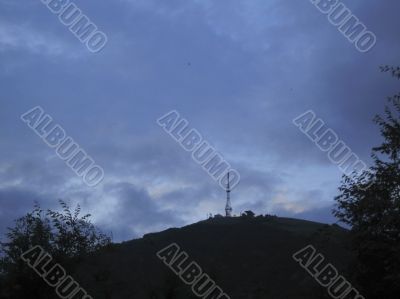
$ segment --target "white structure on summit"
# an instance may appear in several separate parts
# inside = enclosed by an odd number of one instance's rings
[[[226,215],[224,216],[228,217],[231,217],[232,215],[232,208],[230,198],[230,194],[231,190],[230,188],[229,171],[227,174],[227,189],[226,187],[227,199],[225,209]]]

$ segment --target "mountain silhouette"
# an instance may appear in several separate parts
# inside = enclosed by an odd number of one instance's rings
[[[80,265],[74,276],[93,298],[133,298],[137,299],[172,298],[199,298],[191,292],[191,289],[155,254],[172,243],[175,243],[188,254],[188,262],[195,261],[216,283],[230,298],[246,298],[297,299],[330,298],[326,290],[317,283],[292,257],[294,253],[309,245],[313,245],[331,263],[344,275],[352,261],[349,245],[349,232],[336,224],[330,225],[301,220],[271,216],[253,217],[213,218],[180,228],[173,228],[157,233],[146,234],[143,238],[113,245],[86,259]]]

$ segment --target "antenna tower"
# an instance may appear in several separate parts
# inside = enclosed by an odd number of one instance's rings
[[[230,198],[230,191],[231,193],[230,184],[229,176],[229,172],[228,170],[227,177],[227,186],[226,190],[227,198],[225,209],[226,215],[226,217],[231,217],[232,215],[232,208]]]

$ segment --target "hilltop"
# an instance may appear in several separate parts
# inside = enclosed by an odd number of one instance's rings
[[[329,225],[307,221],[269,216],[261,217],[214,218],[180,228],[173,228],[157,233],[146,234],[143,238],[112,245],[81,263],[75,277],[93,298],[133,298],[137,299],[152,298],[197,298],[185,284],[156,256],[157,252],[172,243],[176,243],[189,254],[190,260],[196,261],[209,276],[232,298],[253,298],[296,299],[329,298],[325,290],[321,287],[292,259],[292,255],[310,243],[344,274],[351,263],[352,258],[348,246],[349,240],[348,231],[336,225]]]

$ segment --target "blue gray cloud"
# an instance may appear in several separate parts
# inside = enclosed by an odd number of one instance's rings
[[[400,6],[396,0],[381,2],[369,0],[343,1],[379,38],[376,47],[368,53],[359,53],[309,1],[274,0],[264,1],[134,0],[75,2],[108,37],[109,41],[103,51],[94,55],[39,1],[16,1],[0,0],[0,23],[0,118],[2,123],[0,131],[0,210],[2,231],[15,218],[32,208],[33,200],[42,201],[42,205],[54,207],[58,198],[81,204],[104,230],[113,232],[116,240],[126,240],[156,230],[183,225],[204,219],[208,213],[223,213],[225,193],[156,123],[156,119],[173,109],[177,110],[241,173],[242,181],[231,195],[235,214],[251,208],[257,213],[268,213],[328,222],[336,221],[329,215],[342,173],[292,123],[292,119],[309,109],[313,110],[363,159],[369,161],[370,148],[379,143],[379,132],[371,121],[374,114],[382,112],[386,96],[398,91],[398,83],[379,71],[380,64],[397,64],[400,47],[398,36],[399,20],[396,14]],[[89,188],[19,119],[20,115],[38,104],[105,169],[105,180],[97,188]]]

